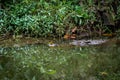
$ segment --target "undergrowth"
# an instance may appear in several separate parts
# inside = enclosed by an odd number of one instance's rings
[[[0,12],[0,34],[3,34],[8,33],[14,35],[21,35],[37,36],[45,37],[52,36],[61,36],[66,33],[66,28],[67,30],[75,27],[76,26],[83,26],[89,23],[90,22],[94,22],[95,18],[94,11],[94,9],[89,9],[92,8],[92,0],[89,0],[87,5],[81,5],[79,4],[79,0],[72,1],[66,0],[65,1],[53,0],[47,1],[49,0],[38,0],[34,1],[28,0],[15,1],[11,0],[11,2],[6,2],[3,4],[4,6],[3,10],[1,7]],[[90,5],[91,7],[89,8]]]

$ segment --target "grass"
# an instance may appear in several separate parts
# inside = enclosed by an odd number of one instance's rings
[[[64,46],[60,47],[49,47],[46,45],[30,45],[26,46],[17,48],[13,47],[15,48],[8,47],[10,48],[0,48],[0,54],[1,52],[0,59],[0,79],[3,80],[119,80],[120,78],[120,68],[119,70],[120,64],[120,54],[117,54],[120,52],[120,48],[118,47],[117,49],[113,47],[113,50],[109,52],[110,51],[104,51],[100,50],[98,53],[98,50],[94,47],[77,47],[73,46],[67,47]]]

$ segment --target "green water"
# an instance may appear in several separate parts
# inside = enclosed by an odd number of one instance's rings
[[[83,47],[73,46],[65,47],[67,46],[55,47],[50,47],[46,45],[42,44],[38,44],[40,45],[28,45],[21,47],[12,47],[14,48],[8,47],[4,48],[0,48],[0,80],[120,80],[120,56],[120,52],[119,54],[120,48],[118,47],[111,47],[111,49],[109,51],[101,50],[97,47]]]

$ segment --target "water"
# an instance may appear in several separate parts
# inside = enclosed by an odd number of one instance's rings
[[[65,45],[62,43],[62,45],[51,47],[46,44],[48,43],[42,43],[38,44],[30,44],[19,46],[15,46],[1,47],[0,50],[0,79],[4,80],[8,79],[9,80],[111,80],[109,79],[119,80],[120,78],[120,69],[119,71],[120,64],[119,60],[120,62],[119,46],[112,46],[108,48],[111,50],[101,50],[101,48],[100,47],[90,46],[83,47],[79,46]],[[14,43],[17,44],[19,43]]]

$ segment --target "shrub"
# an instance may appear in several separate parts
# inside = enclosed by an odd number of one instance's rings
[[[10,32],[11,33],[14,35],[22,35],[39,36],[57,36],[61,36],[66,33],[65,32],[66,27],[70,28],[69,29],[76,26],[81,26],[86,24],[90,21],[94,19],[94,14],[88,10],[87,11],[87,6],[79,6],[81,5],[77,4],[78,0],[74,1],[68,1],[50,0],[51,1],[44,0],[36,1],[26,0],[22,0],[22,1],[18,3],[17,1],[12,4],[9,4],[9,8],[3,9],[0,15],[4,15],[1,19],[0,21],[1,25],[1,34],[4,33]]]

